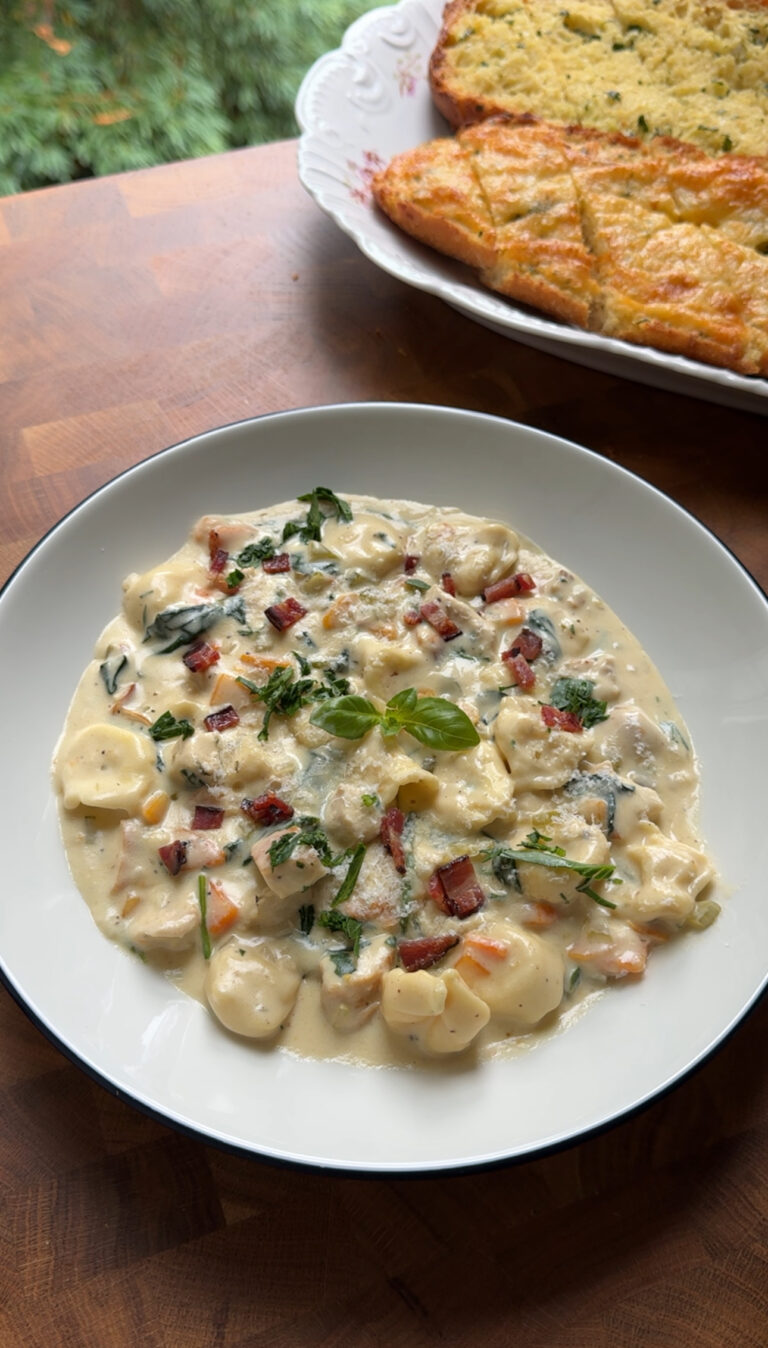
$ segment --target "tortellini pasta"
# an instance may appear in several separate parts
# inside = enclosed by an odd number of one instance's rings
[[[696,758],[666,689],[635,641],[586,585],[503,523],[407,501],[340,496],[320,486],[289,503],[233,518],[205,515],[171,559],[125,581],[122,613],[105,630],[75,695],[54,761],[64,839],[74,874],[102,930],[201,998],[229,1033],[310,1054],[379,1063],[474,1060],[546,1034],[566,1007],[614,979],[640,977],[654,943],[712,920],[714,870],[693,828]]]

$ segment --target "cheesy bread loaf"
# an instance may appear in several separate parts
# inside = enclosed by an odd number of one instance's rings
[[[563,7],[562,0],[452,0],[445,10],[441,32],[430,63],[430,80],[434,101],[453,127],[465,125],[499,113],[583,125],[639,136],[666,135],[717,153],[768,154],[768,7],[765,0],[627,0],[576,0]]]
[[[603,335],[685,355],[746,374],[768,374],[768,160],[734,155],[712,157],[692,147],[658,137],[649,142],[546,122],[523,124],[497,117],[465,129],[453,138],[439,139],[399,154],[373,181],[375,201],[397,225],[419,240],[479,270],[481,282],[500,293]]]

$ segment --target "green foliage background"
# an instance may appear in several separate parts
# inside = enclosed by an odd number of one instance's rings
[[[293,103],[301,78],[318,55],[336,46],[348,23],[375,4],[370,0],[0,0],[0,195],[88,176],[97,176],[295,135]]]

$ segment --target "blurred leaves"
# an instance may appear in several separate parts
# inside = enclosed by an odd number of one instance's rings
[[[304,73],[319,55],[337,45],[348,23],[374,4],[369,0],[118,0],[0,0],[0,195],[54,183],[185,159],[297,134],[292,104]]]

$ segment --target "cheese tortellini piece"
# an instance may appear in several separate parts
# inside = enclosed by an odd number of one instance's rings
[[[382,979],[381,1013],[388,1027],[395,1033],[406,1037],[428,1054],[452,1054],[461,1052],[471,1044],[490,1019],[488,1003],[476,995],[453,968],[435,975],[425,971],[407,972],[401,969],[393,969]]]
[[[98,723],[82,729],[70,739],[65,739],[58,757],[58,769],[64,807],[71,809],[81,805],[130,813],[150,790],[155,767],[155,755],[151,741],[115,724]]]
[[[301,981],[299,969],[285,942],[277,940],[258,939],[247,941],[237,939],[228,942],[212,954],[206,977],[205,990],[209,1004],[220,1021],[233,1033],[256,1039],[266,1039],[276,1034],[291,1014],[296,1001]]]

